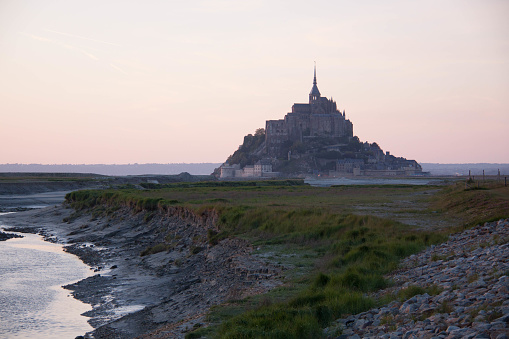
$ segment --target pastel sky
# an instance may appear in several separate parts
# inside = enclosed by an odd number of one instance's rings
[[[277,1],[273,0],[151,1],[0,0],[0,163],[33,163],[52,164],[222,162],[242,143],[243,136],[265,126],[265,120],[283,118],[294,102],[306,102],[312,85],[313,63],[317,63],[318,86],[323,96],[333,97],[354,125],[354,132],[362,141],[377,142],[385,151],[422,162],[454,163],[471,162],[509,163],[509,0],[344,1]]]

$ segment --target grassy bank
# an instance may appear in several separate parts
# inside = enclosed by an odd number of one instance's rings
[[[212,246],[223,238],[235,236],[246,238],[257,247],[256,254],[288,268],[285,284],[265,295],[239,300],[230,300],[227,304],[213,308],[209,316],[211,326],[189,333],[188,337],[256,338],[260,337],[279,338],[320,338],[322,329],[333,319],[370,308],[378,302],[366,296],[366,292],[374,291],[392,284],[382,276],[397,267],[399,260],[432,244],[444,241],[450,231],[483,221],[509,216],[509,189],[495,185],[477,189],[465,188],[461,183],[444,188],[424,186],[350,186],[323,188],[309,187],[297,182],[271,182],[271,185],[253,183],[235,184],[208,183],[166,185],[160,189],[137,190],[80,191],[69,194],[66,199],[77,209],[90,208],[101,214],[127,205],[135,212],[147,213],[173,206],[185,207],[198,215],[212,211],[218,215],[219,233],[209,233],[209,241]],[[427,229],[408,226],[411,220],[427,225]]]
[[[508,217],[509,213],[509,187],[505,187],[503,183],[493,180],[482,183],[478,186],[459,183],[446,187],[433,197],[431,207],[435,211],[443,215],[443,218],[452,218],[457,219],[455,224],[460,228],[467,228],[483,222],[492,221]]]
[[[221,337],[230,338],[275,337],[301,337],[315,338],[320,336],[321,328],[326,326],[332,320],[346,314],[361,312],[374,306],[375,302],[363,293],[377,290],[391,284],[382,277],[396,267],[399,259],[423,249],[426,245],[443,241],[445,236],[435,233],[415,233],[408,230],[403,224],[378,217],[349,215],[341,216],[319,211],[303,211],[291,212],[281,216],[274,222],[270,216],[265,220],[257,219],[253,224],[260,224],[259,229],[271,235],[270,239],[263,240],[262,235],[256,244],[260,246],[269,246],[279,242],[290,248],[311,250],[317,258],[306,274],[289,282],[283,289],[294,288],[293,293],[289,293],[286,300],[272,302],[271,294],[267,295],[262,304],[244,314],[227,320],[221,324],[217,332]],[[306,220],[301,227],[292,228],[293,221],[302,218]],[[239,223],[244,223],[244,218],[240,218]],[[274,226],[280,223],[281,227]],[[252,219],[246,215],[247,220]]]

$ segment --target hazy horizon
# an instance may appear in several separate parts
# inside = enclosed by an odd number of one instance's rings
[[[227,161],[212,161],[208,162],[175,162],[159,163],[155,162],[139,163],[76,163],[34,163],[36,162],[28,163],[30,162],[22,163],[0,163],[0,166],[29,166],[33,165],[42,166],[126,166],[149,165],[189,165],[212,164],[223,164]],[[426,162],[416,161],[420,164],[426,164],[449,165],[479,165],[483,164],[494,165],[509,165],[509,161],[503,162]]]
[[[86,164],[175,163],[221,163],[238,148],[246,135],[265,125],[265,120],[282,119],[295,103],[307,102],[313,79],[313,65],[316,60],[318,87],[323,96],[332,97],[354,126],[354,132],[362,141],[377,142],[384,151],[423,163],[507,163],[509,158],[506,136],[509,123],[509,2],[494,0],[405,1],[401,0],[352,2],[344,1],[275,1],[255,0],[241,1],[222,0],[181,2],[155,1],[144,3],[133,1],[88,2],[73,0],[37,1],[4,0],[0,4],[0,163]]]
[[[212,173],[222,163],[189,163],[167,164],[155,164],[150,164],[49,164],[45,165],[41,164],[0,164],[0,173],[91,173],[103,175],[175,175],[183,172],[187,172],[194,175],[207,175]],[[502,175],[509,175],[509,163],[482,163],[450,164],[420,163],[424,172],[428,172],[432,175],[468,175],[470,170],[471,175],[481,175],[484,171],[486,175],[497,175],[499,170]]]

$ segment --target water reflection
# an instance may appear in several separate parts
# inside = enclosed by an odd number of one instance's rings
[[[75,256],[64,252],[61,245],[44,242],[40,236],[31,234],[23,234],[25,238],[18,238],[0,242],[0,338],[72,338],[92,330],[86,317],[79,315],[91,309],[91,306],[74,299],[67,290],[60,286],[80,280],[91,275],[89,268]]]

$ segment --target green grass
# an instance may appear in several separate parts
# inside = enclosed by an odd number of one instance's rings
[[[434,284],[425,288],[420,286],[412,285],[408,286],[407,288],[401,289],[398,293],[396,297],[398,300],[402,302],[407,300],[411,298],[416,295],[419,295],[427,293],[428,295],[432,295],[432,296],[440,294],[443,290],[444,289]]]
[[[319,207],[337,213],[345,213],[352,212],[358,206],[382,206],[387,203],[396,203],[403,200],[408,200],[409,195],[430,190],[430,187],[407,186],[361,186],[320,188],[303,185],[301,181],[234,182],[231,187],[222,183],[186,183],[170,184],[161,189],[152,189],[143,191],[132,189],[93,191],[78,191],[69,194],[67,199],[76,209],[93,207],[97,204],[118,205],[133,207],[140,209],[150,209],[156,206],[139,200],[148,199],[158,199],[157,205],[161,207],[170,206],[184,206],[197,210],[223,206],[250,207],[261,207],[282,210],[306,209]],[[415,196],[414,199],[425,200],[426,196]],[[415,201],[416,205],[421,202]]]
[[[298,338],[301,332],[303,337],[319,337],[323,327],[327,326],[330,321],[339,317],[364,311],[374,306],[377,301],[365,296],[366,292],[375,291],[388,285],[383,275],[396,268],[400,259],[422,249],[427,245],[445,240],[444,235],[434,233],[412,232],[403,224],[371,216],[341,215],[327,215],[324,211],[313,210],[285,214],[271,227],[265,227],[265,219],[253,218],[247,212],[233,219],[245,232],[254,231],[246,226],[248,220],[255,221],[255,230],[262,229],[271,233],[275,239],[267,240],[265,243],[284,242],[291,247],[310,245],[321,260],[321,270],[311,270],[298,287],[283,300],[263,307],[252,309],[240,315],[225,320],[218,328],[217,335],[222,338],[256,338],[260,337],[279,338]],[[300,323],[298,332],[291,330],[296,322]],[[305,221],[294,224],[294,216]],[[292,229],[287,228],[290,223],[295,225]],[[268,321],[272,318],[278,321]]]
[[[448,186],[433,198],[431,208],[447,217],[453,217],[459,219],[458,225],[463,228],[474,226],[480,223],[497,220],[509,216],[509,187],[505,187],[503,183],[498,183],[494,181],[483,183],[483,190],[466,188],[463,182]]]

